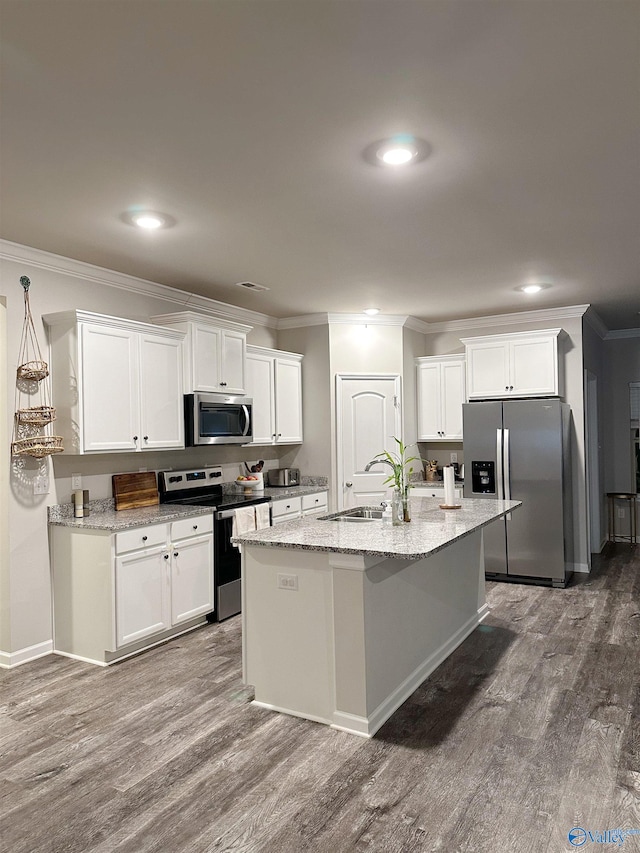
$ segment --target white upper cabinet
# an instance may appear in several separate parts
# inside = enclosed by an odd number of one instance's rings
[[[253,444],[272,444],[301,443],[303,439],[302,420],[302,355],[248,345],[247,350],[247,393],[253,400],[252,416],[253,426]]]
[[[152,321],[184,332],[186,336],[185,347],[185,370],[184,379],[185,393],[199,392],[244,394],[246,389],[245,365],[246,361],[246,336],[252,327],[235,322],[190,312],[179,312],[172,314],[154,316]]]
[[[418,441],[462,441],[462,405],[465,401],[465,360],[463,355],[450,355],[416,358],[417,385]]]
[[[531,332],[514,333],[509,335],[496,335],[461,339],[466,348],[467,388],[469,399],[481,399],[519,397],[562,396],[563,392],[559,346],[561,328]]]
[[[77,453],[158,450],[184,447],[182,366],[182,333],[144,323],[79,311],[69,311],[42,317],[49,328],[53,404],[57,411],[56,429],[64,438],[67,451]]]

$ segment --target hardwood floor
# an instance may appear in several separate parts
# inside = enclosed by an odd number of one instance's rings
[[[443,851],[550,853],[572,849],[566,833],[576,825],[592,831],[640,828],[640,547],[618,544],[597,560],[596,570],[564,590],[509,584],[487,584],[491,616],[407,701],[371,741],[251,706],[251,692],[241,684],[240,619],[209,626],[105,670],[53,655],[1,674],[0,772],[2,807],[1,842],[6,853],[211,853],[224,850],[269,853],[319,853]],[[630,836],[621,849],[640,850],[640,836]]]

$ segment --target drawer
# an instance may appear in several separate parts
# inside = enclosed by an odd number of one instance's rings
[[[167,541],[168,528],[166,524],[155,524],[120,532],[115,535],[115,546],[116,554],[120,554],[126,552],[138,549],[152,547],[160,545],[166,545]]]
[[[291,498],[273,501],[272,506],[272,516],[275,518],[284,515],[292,515],[296,513],[301,513],[302,507],[302,502],[300,497],[293,497]]]
[[[171,522],[171,541],[192,536],[207,534],[213,532],[213,514],[211,514],[182,519]]]
[[[328,506],[328,492],[324,491],[316,494],[310,494],[302,496],[302,509],[303,511],[307,510],[320,509]]]

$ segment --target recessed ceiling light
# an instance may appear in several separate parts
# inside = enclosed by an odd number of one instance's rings
[[[374,308],[367,308],[369,309],[364,309],[363,313],[364,313],[370,316],[373,316],[378,314],[380,309]]]
[[[547,281],[529,281],[529,282],[516,288],[515,289],[526,294],[531,295],[538,293],[543,290],[552,287],[551,283]]]
[[[399,134],[390,138],[379,140],[366,147],[363,153],[364,159],[372,165],[394,167],[400,167],[405,165],[414,164],[423,160],[431,153],[431,146],[424,140],[409,134]]]
[[[128,224],[138,227],[144,230],[151,231],[172,227],[175,223],[175,219],[169,215],[155,211],[136,208],[127,211],[121,215],[121,219]]]

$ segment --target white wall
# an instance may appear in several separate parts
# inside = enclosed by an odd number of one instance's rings
[[[202,448],[171,452],[108,454],[97,456],[72,456],[64,454],[41,461],[27,457],[13,457],[7,483],[6,457],[13,420],[15,377],[24,313],[23,290],[19,282],[20,276],[27,275],[31,280],[30,300],[39,343],[46,359],[46,335],[41,315],[71,309],[79,309],[148,322],[151,315],[174,312],[184,307],[185,295],[160,286],[156,289],[162,296],[151,296],[136,278],[130,280],[115,273],[31,250],[25,250],[26,261],[3,258],[0,268],[0,292],[6,296],[7,333],[6,364],[0,336],[0,399],[6,402],[1,418],[0,445],[3,449],[0,482],[4,502],[8,504],[8,536],[3,518],[5,513],[0,501],[0,663],[10,664],[50,649],[52,636],[51,606],[47,519],[47,505],[70,502],[72,473],[82,473],[83,487],[89,489],[92,498],[111,497],[111,474],[146,469],[150,470],[208,464],[223,464],[225,479],[234,480],[244,460],[266,459],[267,467],[279,467],[282,450],[267,448],[252,451],[240,448]],[[249,342],[265,346],[275,346],[275,329],[257,325],[249,335]],[[49,494],[40,496],[33,495],[33,478],[43,473],[49,478]],[[112,278],[123,286],[110,286],[104,282]]]
[[[9,485],[9,455],[8,448],[10,439],[7,418],[0,416],[0,650],[10,649],[10,621],[9,530],[9,509],[8,505]],[[6,300],[0,296],[0,400],[8,401],[7,384],[7,351]]]
[[[605,481],[606,491],[633,491],[630,431],[629,382],[640,382],[640,332],[638,337],[604,340],[604,378],[605,434]]]

